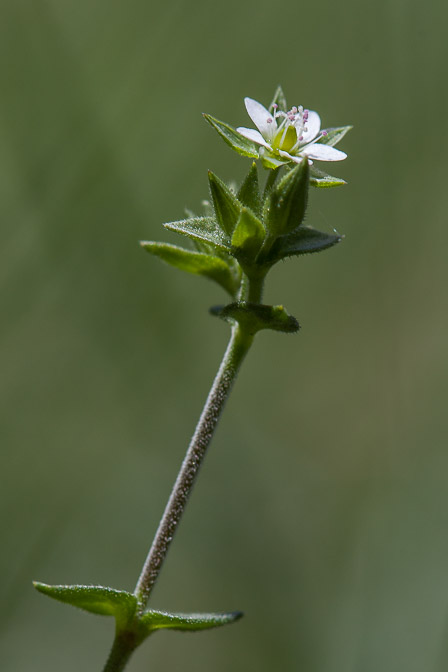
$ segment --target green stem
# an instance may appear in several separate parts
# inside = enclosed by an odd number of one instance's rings
[[[253,337],[248,335],[238,326],[234,326],[227,349],[205,405],[160,523],[134,592],[138,600],[140,610],[144,609],[157,578],[193,487],[195,481],[228,396],[241,364],[251,345]]]
[[[117,633],[108,659],[102,672],[122,672],[125,668],[133,653],[136,647],[135,643],[129,640],[124,634],[125,633],[119,634]]]
[[[219,369],[212,386],[164,512],[135,589],[134,594],[138,601],[137,619],[143,613],[152,590],[155,584],[191,493],[201,466],[228,397],[241,365],[252,344],[253,336],[236,323],[232,328],[231,337]],[[122,672],[137,646],[133,633],[124,631],[117,634],[108,660],[102,672]],[[241,299],[257,303],[261,301],[263,279],[249,280],[244,286]]]

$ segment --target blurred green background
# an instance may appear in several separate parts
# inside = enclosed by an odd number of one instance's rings
[[[31,579],[54,583],[99,583],[132,589],[228,337],[228,326],[208,316],[207,307],[226,300],[221,288],[163,265],[138,248],[139,239],[177,241],[160,223],[182,217],[185,205],[196,210],[207,193],[207,168],[228,180],[241,179],[250,163],[234,154],[200,117],[205,111],[234,125],[250,125],[242,100],[247,95],[267,103],[280,82],[289,100],[319,111],[325,127],[352,123],[355,128],[341,144],[350,159],[329,168],[349,181],[347,188],[313,191],[307,222],[327,232],[335,228],[347,238],[337,249],[280,264],[271,275],[265,300],[283,304],[303,325],[298,337],[261,332],[244,366],[154,595],[152,608],[186,611],[243,609],[246,617],[234,626],[204,634],[159,633],[138,651],[128,669],[195,672],[298,670],[320,672],[440,672],[448,667],[448,571],[447,330],[448,246],[446,168],[448,97],[447,4],[406,0],[323,2],[207,2],[123,0],[0,0],[1,442],[1,667],[4,672],[100,671],[112,640],[113,623],[53,602],[32,591]]]

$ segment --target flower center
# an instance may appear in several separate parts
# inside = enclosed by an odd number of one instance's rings
[[[297,107],[293,106],[288,112],[278,111],[278,105],[273,105],[273,115],[274,119],[282,119],[271,142],[273,150],[280,150],[292,153],[298,149],[303,140],[303,136],[308,130],[306,125],[309,114],[308,110],[304,110],[302,106]]]

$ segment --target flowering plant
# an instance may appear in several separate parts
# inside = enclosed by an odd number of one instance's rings
[[[300,324],[280,305],[264,305],[262,301],[264,281],[273,265],[285,258],[324,250],[340,242],[341,236],[319,231],[304,223],[309,185],[329,187],[346,183],[315,169],[313,160],[339,161],[347,155],[333,148],[351,127],[339,127],[320,132],[320,119],[317,113],[298,107],[287,108],[283,93],[279,87],[270,107],[272,114],[258,102],[246,97],[246,107],[258,130],[232,127],[207,115],[206,119],[229,145],[241,155],[259,159],[269,171],[264,187],[260,189],[258,168],[254,161],[238,190],[229,187],[213,173],[209,172],[210,203],[204,217],[191,214],[188,218],[165,224],[166,228],[189,239],[193,247],[188,248],[147,240],[141,243],[144,249],[180,270],[207,277],[220,285],[231,297],[230,304],[212,307],[211,312],[231,325],[231,337],[175,483],[133,593],[100,586],[66,585],[54,586],[36,582],[34,587],[48,596],[96,614],[114,616],[116,623],[115,639],[103,672],[122,672],[136,648],[155,631],[166,628],[178,630],[202,630],[232,623],[241,616],[241,612],[197,614],[177,614],[147,609],[148,602],[230,391],[242,363],[258,331],[268,329],[289,333],[297,332]]]

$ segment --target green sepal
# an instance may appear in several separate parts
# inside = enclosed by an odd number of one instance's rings
[[[319,140],[319,144],[325,144],[331,146],[335,146],[345,136],[347,132],[353,128],[353,126],[349,125],[347,126],[330,128],[325,130],[326,134],[322,136]]]
[[[205,276],[213,280],[223,287],[233,297],[238,289],[239,282],[226,262],[219,257],[204,253],[185,249],[171,244],[149,241],[141,241],[140,244],[146,251],[160,258],[167,263],[179,269],[193,274]]]
[[[115,616],[117,623],[117,627],[122,628],[127,624],[131,622],[135,614],[137,607],[137,599],[133,594],[123,591],[100,586],[80,585],[50,585],[35,581],[33,584],[38,591],[52,598],[97,615]]]
[[[151,610],[144,613],[140,619],[140,627],[146,629],[148,635],[157,630],[162,629],[168,629],[184,631],[196,631],[214,628],[233,623],[244,615],[242,612],[199,614],[191,614],[171,613]]]
[[[216,218],[223,232],[230,236],[234,230],[241,211],[241,205],[235,195],[224,182],[209,170],[209,184],[213,202]]]
[[[287,172],[284,176],[273,188],[270,193],[269,200],[265,205],[267,205],[266,220],[266,228],[271,236],[276,236],[283,235],[297,228],[302,222],[305,215],[308,197],[309,175],[309,167],[308,160],[305,156],[299,164]]]
[[[278,159],[274,157],[266,151],[261,157],[262,166],[267,169],[272,169],[274,170],[288,163],[288,161]]]
[[[287,333],[295,333],[299,330],[300,326],[296,318],[288,314],[282,305],[274,306],[264,305],[246,302],[236,302],[223,306],[215,306],[210,309],[211,314],[217,316],[226,321],[232,324],[236,322],[240,324],[252,335],[263,329],[270,329]]]
[[[340,235],[328,234],[317,230],[307,226],[301,226],[295,231],[284,236],[279,237],[274,243],[267,256],[266,261],[267,264],[273,264],[287,257],[322,251],[336,245],[344,238]]]
[[[269,109],[275,104],[278,106],[278,110],[284,112],[288,111],[286,99],[282,88],[279,84],[275,93]]]
[[[226,251],[230,253],[231,247],[230,239],[223,231],[214,217],[197,217],[173,222],[165,223],[164,227],[170,230],[187,236],[192,239],[209,243],[216,247]]]
[[[246,260],[250,261],[255,259],[263,243],[265,236],[265,230],[260,220],[254,215],[252,211],[247,208],[243,208],[241,212],[231,240],[234,256],[238,258],[242,256],[242,261]]]
[[[230,126],[224,122],[218,120],[207,114],[203,114],[204,117],[209,124],[214,128],[227,144],[241,155],[246,157],[259,158],[259,154],[256,144],[243,136]]]
[[[310,185],[315,187],[324,188],[328,188],[345,185],[346,181],[340,178],[332,176],[314,166],[310,167]]]
[[[249,208],[259,217],[261,216],[261,203],[259,189],[258,172],[256,163],[254,161],[237,194],[237,197],[241,204]]]

